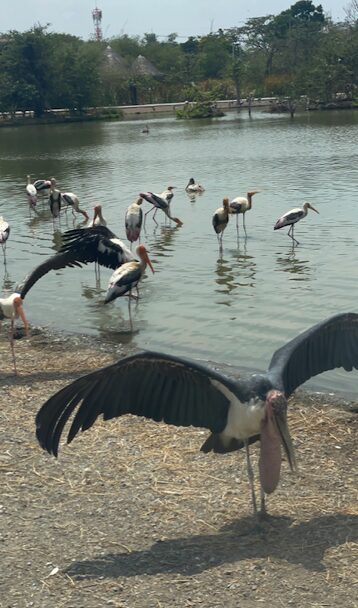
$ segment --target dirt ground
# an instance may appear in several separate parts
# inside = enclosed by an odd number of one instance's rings
[[[106,423],[99,421],[70,445],[61,447],[58,461],[41,450],[36,441],[34,419],[37,410],[50,395],[76,377],[118,358],[122,351],[112,352],[80,338],[52,337],[42,332],[16,342],[19,377],[13,376],[9,347],[5,335],[0,336],[0,352],[2,356],[0,420],[0,557],[0,608],[98,608],[109,606],[120,608],[214,607],[253,608],[260,607],[349,608],[358,607],[358,585],[357,404],[328,404],[324,399],[301,393],[290,401],[289,421],[300,472],[292,476],[285,461],[280,486],[268,501],[270,517],[260,524],[252,517],[244,454],[206,455],[198,451],[208,432],[196,429],[179,429],[128,416]],[[252,449],[256,463],[257,447]]]

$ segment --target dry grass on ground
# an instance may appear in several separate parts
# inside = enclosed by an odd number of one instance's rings
[[[35,442],[34,415],[45,399],[76,376],[112,361],[113,356],[79,340],[50,340],[41,335],[16,342],[20,377],[12,376],[8,345],[2,336],[0,346],[2,357],[0,424],[0,485],[1,559],[0,606],[6,608],[83,608],[110,606],[119,608],[216,607],[250,608],[257,607],[352,608],[358,606],[357,413],[334,407],[303,394],[290,401],[289,421],[299,463],[299,475],[293,476],[284,462],[281,485],[269,500],[270,518],[259,526],[252,517],[244,455],[207,456],[198,451],[207,432],[195,429],[179,429],[128,417],[97,425],[61,450],[58,461],[44,453]]]

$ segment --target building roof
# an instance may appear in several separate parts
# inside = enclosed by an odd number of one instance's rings
[[[139,76],[143,76],[162,77],[164,74],[157,69],[150,61],[143,56],[139,55],[132,64],[132,71],[135,75]]]

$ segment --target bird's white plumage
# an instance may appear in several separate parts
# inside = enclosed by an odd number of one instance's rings
[[[226,436],[229,440],[232,438],[243,440],[260,433],[261,423],[265,415],[264,402],[258,399],[253,399],[248,403],[242,403],[225,385],[214,379],[210,379],[210,382],[229,400],[230,404],[228,412],[227,423],[220,437]]]

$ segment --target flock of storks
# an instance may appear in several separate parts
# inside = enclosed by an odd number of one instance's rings
[[[358,368],[358,313],[342,313],[319,323],[300,334],[274,353],[266,373],[256,373],[244,378],[228,375],[186,358],[151,351],[141,352],[79,378],[52,396],[41,408],[36,417],[36,433],[40,445],[51,454],[57,456],[60,439],[67,421],[73,416],[67,437],[68,444],[80,432],[90,428],[101,413],[106,420],[129,413],[178,426],[206,427],[210,433],[200,450],[206,452],[225,453],[245,449],[254,513],[258,508],[249,449],[250,444],[260,441],[259,473],[260,481],[260,514],[265,513],[265,495],[273,492],[278,485],[282,460],[281,445],[292,470],[296,470],[296,460],[287,422],[287,398],[310,377],[341,366],[347,371]],[[13,341],[14,320],[21,317],[28,335],[28,324],[23,307],[23,301],[30,288],[45,274],[52,270],[92,263],[113,269],[105,299],[106,303],[126,294],[130,299],[139,297],[137,287],[147,265],[154,271],[145,246],[140,244],[136,249],[137,260],[130,249],[107,227],[100,204],[95,206],[93,220],[79,205],[79,198],[71,192],[62,193],[58,190],[55,179],[31,181],[28,175],[26,191],[30,208],[36,212],[39,192],[48,195],[49,206],[54,222],[64,208],[83,215],[87,223],[84,227],[68,231],[63,236],[63,244],[58,252],[34,269],[10,297],[0,299],[0,321],[7,317],[11,322],[11,344],[15,373],[16,365]],[[140,232],[147,215],[152,212],[154,221],[159,210],[179,226],[184,223],[172,215],[170,207],[175,187],[170,186],[160,194],[142,192],[128,208],[125,217],[125,229],[130,245],[140,239]],[[212,223],[221,247],[223,233],[231,215],[236,215],[238,231],[238,215],[243,215],[243,228],[246,234],[245,213],[252,208],[252,199],[258,190],[247,192],[247,197],[224,198],[223,205],[213,215]],[[294,209],[283,215],[275,224],[274,229],[289,226],[289,235],[294,243],[299,244],[293,235],[294,224],[307,215],[308,209],[318,212],[307,201],[302,207]],[[5,247],[11,229],[1,216],[0,221],[0,243]],[[205,189],[191,177],[185,189],[190,194],[202,193]],[[144,214],[142,208],[143,201],[150,203],[152,207]]]

